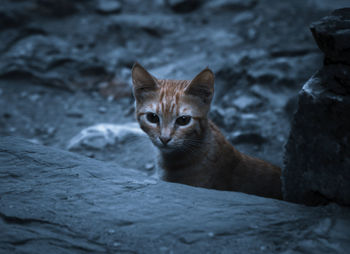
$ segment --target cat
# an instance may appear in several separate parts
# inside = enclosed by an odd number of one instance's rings
[[[152,75],[138,63],[135,63],[132,69],[132,78],[136,117],[141,129],[148,135],[152,142],[160,151],[158,165],[161,170],[161,178],[166,181],[219,190],[236,191],[271,198],[282,199],[281,180],[281,169],[262,160],[241,153],[229,143],[216,125],[207,118],[214,92],[214,73],[208,68],[204,69],[192,80],[172,80],[158,79]]]

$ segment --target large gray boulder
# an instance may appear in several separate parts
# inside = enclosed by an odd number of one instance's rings
[[[303,87],[299,94],[299,102],[298,109],[295,115],[289,139],[286,147],[285,160],[285,167],[283,171],[283,179],[285,199],[289,201],[310,204],[326,201],[333,201],[350,206],[350,62],[349,58],[350,40],[350,8],[333,11],[332,15],[312,25],[312,32],[319,46],[325,54],[325,66],[313,76]]]
[[[145,176],[140,172],[91,159],[65,151],[33,144],[21,139],[10,137],[0,138],[0,253],[263,253],[346,253],[350,247],[350,209],[332,205],[316,208],[239,193],[210,190],[159,181]]]

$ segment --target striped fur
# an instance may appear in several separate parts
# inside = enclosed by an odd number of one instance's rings
[[[205,69],[192,80],[164,80],[158,79],[151,75],[139,64],[135,64],[132,73],[134,95],[136,99],[136,116],[142,130],[146,132],[155,146],[160,149],[159,164],[162,180],[182,183],[194,186],[224,190],[238,191],[268,197],[282,199],[280,175],[280,169],[268,163],[241,153],[234,148],[225,138],[218,129],[207,117],[210,107],[211,100],[214,92],[214,76],[211,70]],[[183,116],[191,118],[188,124],[182,125],[177,122]]]

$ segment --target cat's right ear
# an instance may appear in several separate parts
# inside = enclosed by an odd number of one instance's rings
[[[198,97],[206,104],[210,104],[211,101],[214,93],[214,73],[208,68],[206,68],[197,75],[190,83],[186,88],[185,91],[188,94]]]
[[[152,76],[149,72],[138,63],[137,62],[133,65],[132,70],[132,78],[134,95],[137,101],[142,101],[145,97],[148,94],[157,90],[158,89],[157,80],[156,78]]]

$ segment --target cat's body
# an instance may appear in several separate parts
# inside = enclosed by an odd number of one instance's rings
[[[165,80],[159,80],[152,76],[140,64],[135,64],[133,68],[133,77],[134,93],[136,100],[136,115],[141,128],[149,135],[153,144],[159,148],[159,163],[161,178],[167,181],[176,182],[201,187],[242,192],[262,196],[282,199],[280,173],[280,169],[268,163],[241,153],[228,142],[215,124],[210,121],[207,116],[214,91],[214,75],[209,69],[205,69],[191,81]]]

